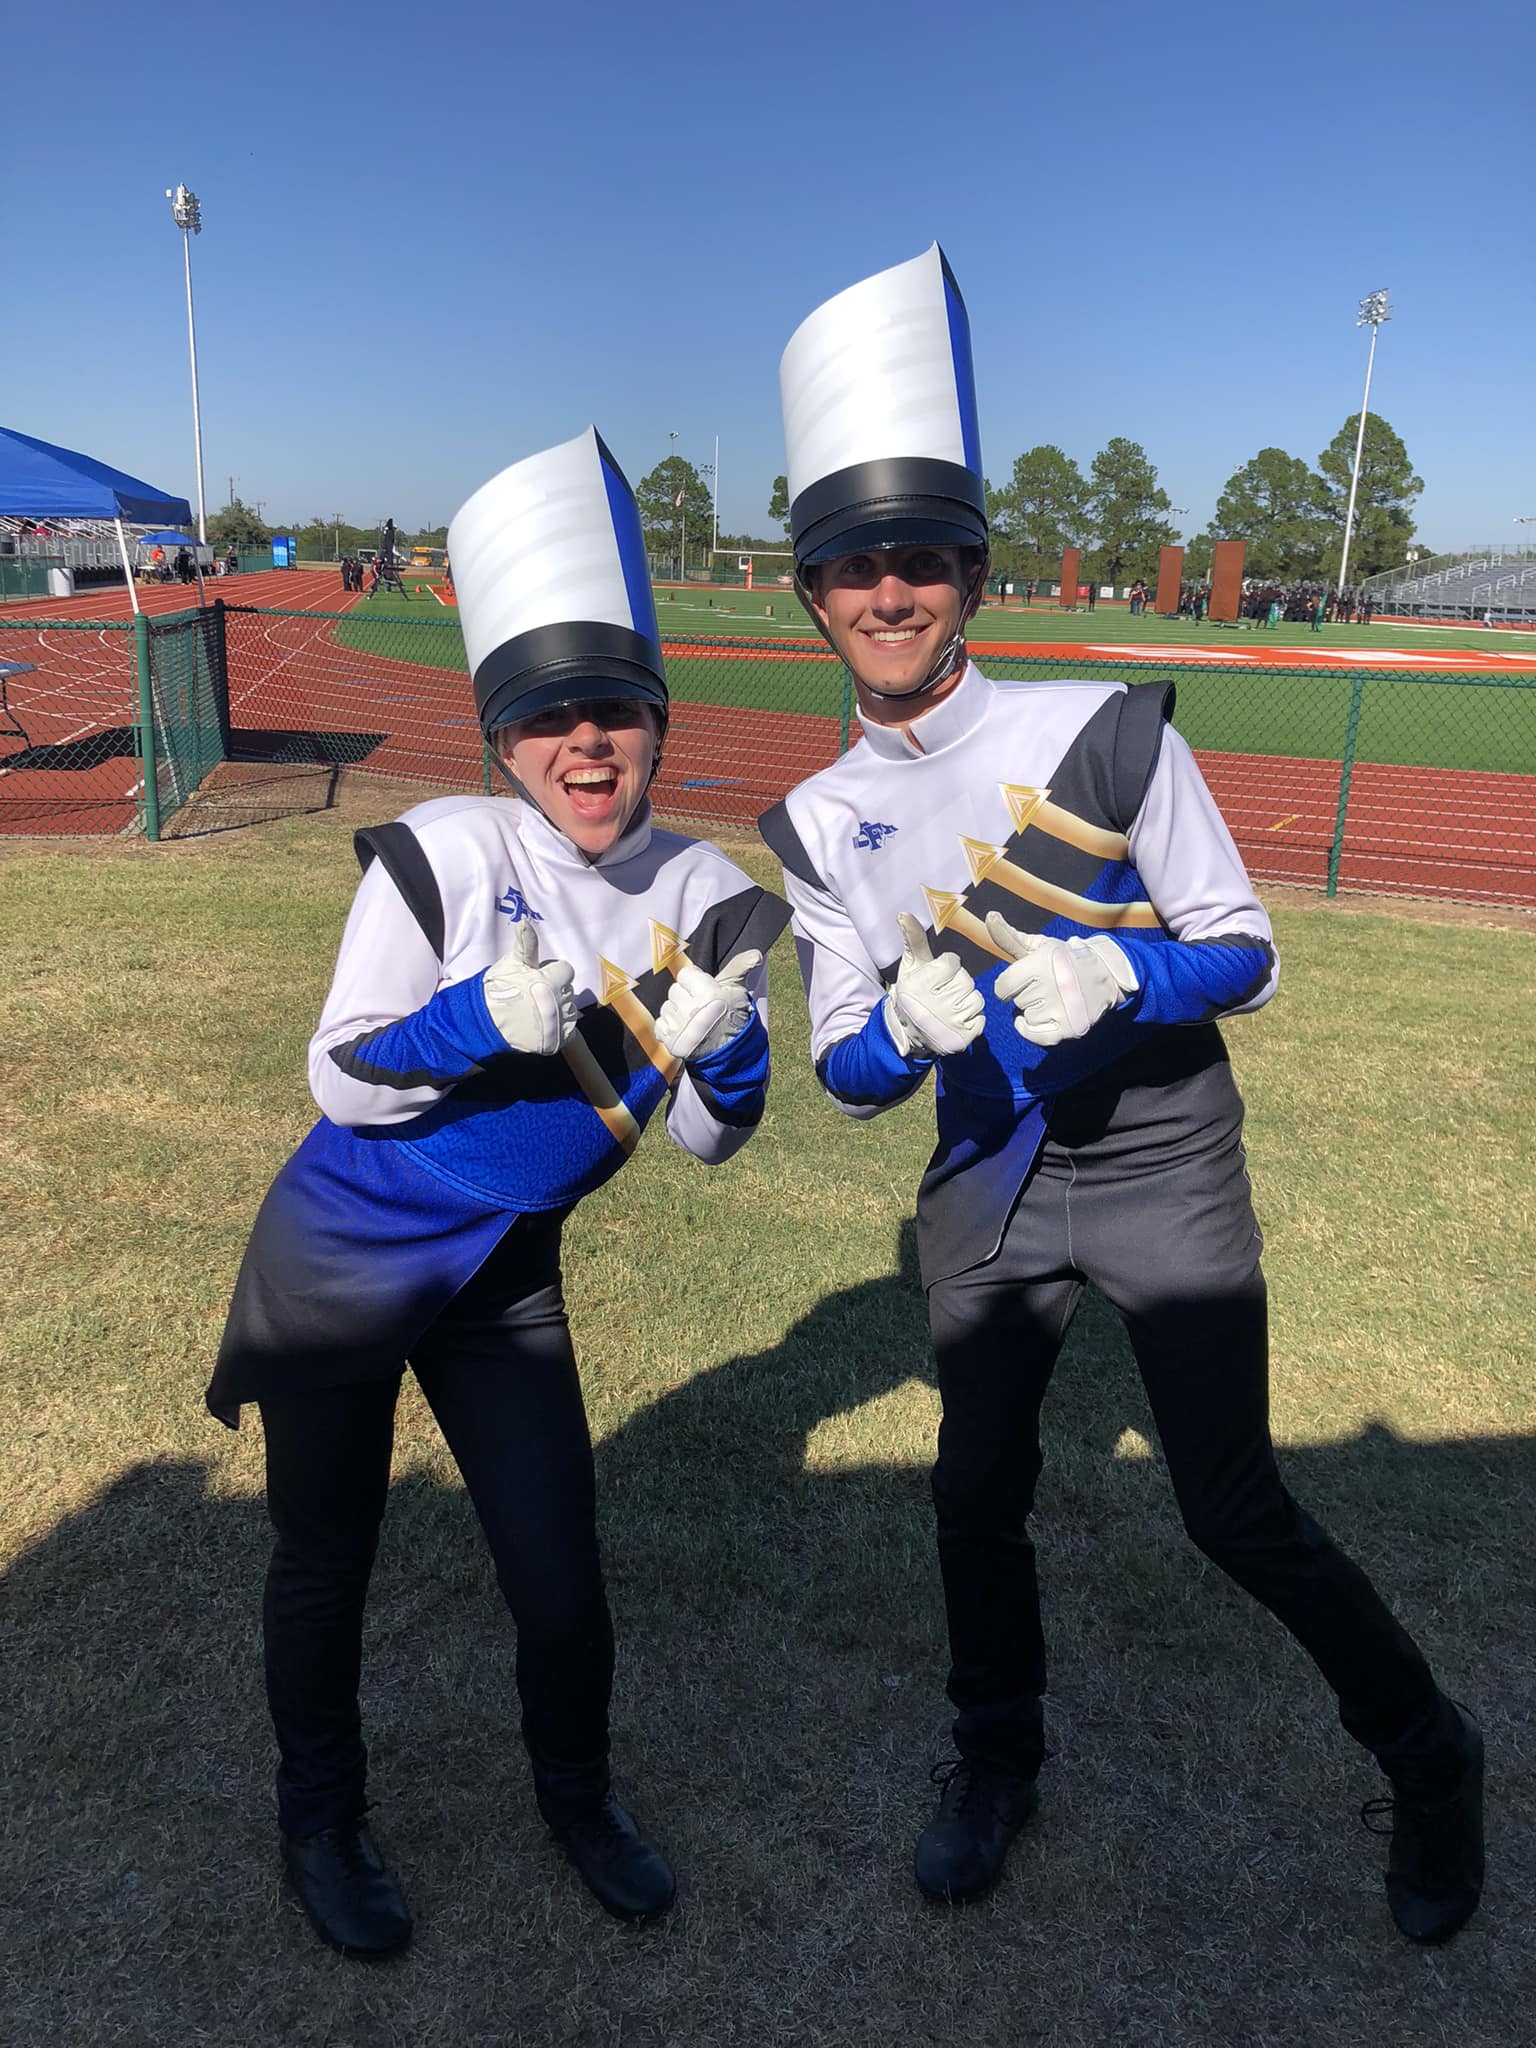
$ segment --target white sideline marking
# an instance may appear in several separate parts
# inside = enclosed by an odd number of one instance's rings
[[[1128,658],[1167,662],[1206,660],[1228,665],[1258,659],[1251,650],[1224,650],[1184,647],[1156,647],[1140,644],[1133,646],[1118,646],[1094,643],[1084,647],[1085,654],[1104,654]],[[1027,652],[1028,642],[1020,642],[1021,653]]]

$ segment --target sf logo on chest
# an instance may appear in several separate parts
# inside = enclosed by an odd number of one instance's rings
[[[531,908],[520,889],[510,885],[495,907],[499,913],[507,916],[514,925],[526,919],[535,922],[543,921],[542,915]]]
[[[867,821],[860,821],[860,829],[850,842],[855,849],[878,851],[884,839],[894,834],[899,829],[892,824]]]

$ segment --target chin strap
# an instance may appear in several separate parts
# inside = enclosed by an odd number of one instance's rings
[[[861,678],[857,679],[859,690],[883,702],[911,702],[925,696],[954,673],[968,659],[963,625],[944,646],[925,680],[915,690],[886,692],[877,688]]]
[[[517,777],[502,756],[498,748],[487,739],[485,745],[495,766],[514,795],[529,805],[558,832],[560,829]],[[640,802],[646,801],[662,765],[662,741],[658,739],[651,772]],[[636,810],[626,822],[626,833],[640,807],[637,802]]]
[[[883,702],[909,702],[922,698],[964,666],[967,659],[965,628],[980,601],[991,556],[987,549],[972,579],[960,625],[940,651],[923,682],[914,690],[886,692],[856,677],[858,689]],[[836,653],[836,647],[817,614],[802,570],[797,566],[794,572],[795,589],[814,624]]]

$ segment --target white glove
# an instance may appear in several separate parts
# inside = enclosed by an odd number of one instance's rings
[[[684,1062],[709,1055],[731,1041],[745,1025],[753,1009],[753,1000],[744,985],[747,977],[762,964],[763,954],[754,948],[732,957],[713,975],[690,963],[677,973],[658,1014],[655,1027],[658,1039],[670,1055]]]
[[[997,975],[995,995],[1015,1005],[1015,1028],[1019,1035],[1040,1048],[1083,1037],[1100,1018],[1140,986],[1125,951],[1106,935],[1063,940],[1018,932],[995,910],[985,918],[988,935],[1013,963]]]
[[[900,911],[896,918],[903,937],[903,954],[895,983],[885,1002],[885,1019],[892,1038],[903,1057],[917,1055],[939,1057],[960,1053],[981,1033],[984,1023],[984,999],[954,953],[932,956],[926,932],[916,915]]]
[[[483,991],[493,1022],[511,1050],[547,1057],[559,1052],[576,1028],[576,1007],[573,993],[574,969],[568,961],[556,960],[539,965],[538,940],[531,923],[523,922],[515,926],[512,949],[484,972]]]

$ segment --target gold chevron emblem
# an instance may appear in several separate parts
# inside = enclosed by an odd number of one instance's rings
[[[1005,849],[961,835],[961,842],[974,884],[986,880],[991,871],[1003,857]]]
[[[1106,859],[1125,860],[1129,855],[1129,844],[1126,836],[1090,824],[1049,801],[1050,789],[1004,783],[999,785],[1015,832],[1021,832],[1030,825],[1080,850]]]
[[[652,1065],[670,1085],[680,1070],[681,1063],[666,1051],[656,1036],[653,1017],[635,992],[635,979],[622,968],[600,956],[598,962],[600,973],[599,1003],[613,1009]]]
[[[987,881],[1036,906],[1094,928],[1110,930],[1123,927],[1157,928],[1161,922],[1151,902],[1142,899],[1119,903],[1097,902],[1045,881],[1006,859],[1006,849],[961,837],[974,882]]]
[[[653,919],[650,924],[653,972],[670,972],[675,975],[680,967],[690,964],[685,942],[676,933]]]
[[[924,892],[935,932],[950,930],[968,939],[979,948],[1001,960],[1010,959],[992,940],[983,921],[966,908],[962,896],[949,892],[941,892],[925,887]]]
[[[626,971],[599,955],[600,984],[598,998],[600,1005],[609,1005],[615,996],[624,993],[633,988],[635,980]]]
[[[1041,806],[1047,802],[1050,792],[1048,787],[1041,788],[1003,783],[999,785],[1009,812],[1015,831],[1022,831],[1028,826]]]

